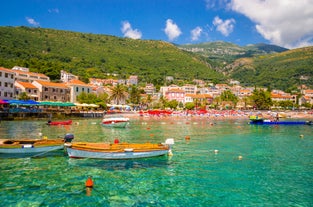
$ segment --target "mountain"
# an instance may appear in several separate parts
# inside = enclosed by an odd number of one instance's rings
[[[126,38],[122,38],[106,35],[99,35],[40,28],[23,27],[0,27],[0,66],[10,68],[16,65],[29,68],[33,72],[39,72],[48,75],[52,80],[56,80],[60,78],[60,70],[64,70],[79,76],[84,80],[91,77],[102,78],[107,78],[113,74],[117,74],[119,78],[128,78],[129,75],[138,75],[142,82],[151,82],[158,85],[162,84],[166,76],[172,76],[176,79],[190,81],[195,78],[199,78],[216,81],[224,80],[224,76],[212,69],[208,63],[199,55],[181,50],[172,44],[163,41],[141,40],[137,40]]]
[[[313,63],[313,46],[307,47],[289,50],[284,52],[264,55],[259,56],[251,58],[242,58],[238,59],[225,67],[223,72],[232,78],[240,81],[244,85],[254,85],[280,89],[285,90],[295,90],[297,86],[304,84],[310,87],[313,87],[313,71],[312,67]]]
[[[313,87],[313,71],[312,67],[313,63],[313,47],[309,47],[289,50],[285,48],[273,45],[265,44],[255,44],[242,47],[235,44],[224,42],[209,42],[205,43],[188,45],[179,45],[178,47],[186,51],[192,52],[202,56],[207,59],[208,63],[217,71],[222,72],[226,77],[240,81],[242,85],[249,86],[254,86],[267,87],[284,90],[295,90],[300,84],[304,84],[310,87]]]
[[[192,52],[198,54],[207,58],[209,62],[218,67],[223,67],[223,65],[228,64],[234,61],[239,58],[248,57],[252,57],[266,54],[277,53],[283,52],[288,50],[288,49],[273,45],[265,44],[262,43],[258,44],[254,44],[242,47],[235,44],[221,41],[211,42],[196,44],[179,45],[178,47],[184,50]]]

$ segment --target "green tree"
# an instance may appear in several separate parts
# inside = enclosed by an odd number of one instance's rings
[[[230,90],[226,90],[222,92],[220,97],[221,99],[221,101],[230,101],[232,102],[235,107],[238,101],[239,100],[237,96],[233,94]]]
[[[185,108],[188,110],[191,110],[195,108],[195,103],[193,102],[189,102],[185,104]]]
[[[140,90],[138,89],[139,88],[133,85],[131,88],[129,102],[135,104],[139,104],[140,100]]]
[[[110,100],[113,100],[115,104],[120,104],[120,102],[126,99],[127,95],[128,95],[126,91],[127,91],[126,87],[120,84],[117,84],[116,86],[112,88],[110,98]]]
[[[263,89],[255,89],[252,94],[251,98],[253,102],[255,107],[258,109],[269,109],[272,105],[272,101],[271,97],[270,92],[262,90]]]
[[[166,104],[166,107],[168,107],[172,109],[176,109],[178,105],[179,104],[177,100],[170,100],[172,101],[168,101]]]
[[[21,100],[30,100],[30,98],[26,92],[23,92],[19,94],[18,99]]]

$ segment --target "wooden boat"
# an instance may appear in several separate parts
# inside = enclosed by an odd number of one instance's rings
[[[128,118],[121,116],[109,116],[111,117],[106,117],[102,119],[102,125],[107,127],[124,128],[129,124],[129,118]]]
[[[71,125],[72,124],[72,120],[60,121],[50,121],[50,119],[47,123],[47,125]]]
[[[313,125],[313,122],[311,121],[298,121],[294,120],[290,121],[282,121],[276,120],[264,119],[263,117],[255,116],[250,116],[250,123],[248,124],[255,125]]]
[[[150,143],[116,143],[112,144],[108,143],[96,143],[82,142],[65,144],[67,153],[70,158],[93,158],[98,159],[117,160],[128,159],[145,158],[165,155],[166,154],[171,154],[171,148],[174,143],[174,139],[170,138],[165,141],[165,143],[156,144]]]
[[[64,143],[70,143],[74,137],[72,134],[66,134],[64,138],[56,139],[0,139],[0,154],[33,154],[44,153],[64,149]]]

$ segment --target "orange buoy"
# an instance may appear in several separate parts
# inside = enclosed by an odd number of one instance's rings
[[[190,140],[190,136],[185,136],[186,141],[187,140]]]
[[[93,181],[91,176],[89,176],[86,181],[85,185],[87,186],[85,187],[92,188],[93,186]]]
[[[154,135],[155,134],[150,134],[150,137],[153,137]]]

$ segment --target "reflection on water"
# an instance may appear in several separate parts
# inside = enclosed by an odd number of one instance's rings
[[[143,168],[167,167],[172,164],[172,163],[168,157],[164,156],[160,157],[148,158],[143,159],[125,160],[108,160],[86,159],[69,159],[68,162],[71,165],[78,167],[94,167],[104,169],[109,171],[124,170]]]

